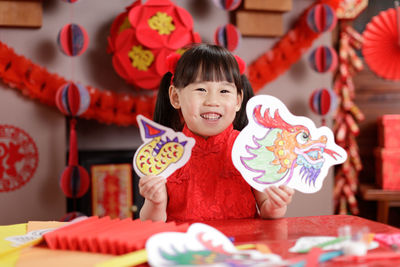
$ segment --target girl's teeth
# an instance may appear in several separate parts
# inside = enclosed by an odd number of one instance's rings
[[[203,118],[209,120],[216,120],[220,118],[221,116],[217,114],[204,114],[200,116]]]

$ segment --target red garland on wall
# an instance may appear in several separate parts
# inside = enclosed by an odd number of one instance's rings
[[[320,35],[311,31],[307,25],[306,20],[306,15],[309,9],[316,4],[323,3],[329,4],[334,9],[336,9],[340,0],[319,0],[304,11],[295,27],[291,30],[274,46],[272,50],[265,53],[249,65],[249,79],[256,93],[259,90],[266,84],[285,72],[291,65],[295,63],[318,36]],[[58,88],[67,82],[62,76],[48,72],[45,68],[35,64],[23,56],[16,54],[13,49],[0,41],[0,77],[4,83],[13,88],[20,90],[24,95],[48,105],[55,106],[55,96]],[[109,90],[101,90],[87,85],[90,95],[91,101],[90,106],[86,112],[79,117],[89,119],[95,119],[102,123],[111,124],[115,124],[123,126],[136,125],[136,115],[141,114],[151,119],[152,117],[156,99],[156,95],[137,95],[116,93]]]
[[[338,7],[341,0],[320,0],[315,3],[306,9],[293,29],[292,29],[275,44],[272,50],[266,52],[249,65],[249,80],[251,83],[255,92],[259,90],[268,83],[272,81],[282,74],[291,67],[291,65],[298,61],[302,55],[312,44],[314,40],[320,36],[320,33],[313,32],[307,25],[307,13],[315,4],[329,4],[335,11]]]

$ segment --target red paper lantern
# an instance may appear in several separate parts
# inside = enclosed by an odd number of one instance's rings
[[[57,42],[60,49],[65,55],[70,56],[78,56],[85,52],[88,46],[89,40],[87,33],[85,29],[79,25],[75,24],[67,24],[58,32]]]
[[[68,165],[63,172],[60,179],[60,186],[62,190],[67,197],[76,198],[83,196],[88,191],[90,180],[87,171],[82,167],[78,165],[77,137],[76,134],[76,121],[75,116],[79,116],[87,110],[90,104],[90,95],[86,88],[79,84],[71,83],[66,83],[57,90],[56,97],[56,105],[63,114],[73,117],[70,120],[70,137],[69,158]]]
[[[309,10],[309,11],[307,15],[307,23],[310,29],[315,32],[319,33],[332,30],[336,25],[337,21],[336,15],[334,10],[327,4],[318,4]]]
[[[312,68],[316,71],[322,73],[334,70],[337,66],[338,62],[337,54],[335,50],[331,47],[325,46],[320,46],[315,49],[312,52],[309,57],[309,61]]]
[[[242,1],[240,0],[214,0],[215,5],[225,10],[231,11],[236,9],[237,8],[238,8]]]
[[[68,116],[78,116],[82,114],[89,108],[90,102],[90,96],[88,91],[85,87],[80,84],[76,83],[66,83],[59,88],[56,94],[56,104],[59,110],[64,114]]]
[[[226,24],[226,25],[218,27],[215,33],[214,38],[215,43],[226,48],[230,51],[233,51],[237,49],[240,43],[241,39],[241,34],[240,32],[234,25],[230,24]]]
[[[90,182],[89,175],[87,171],[82,167],[78,165],[77,137],[76,132],[76,119],[71,117],[70,122],[70,130],[69,151],[69,155],[68,166],[64,170],[61,176],[60,181],[60,186],[63,192],[67,197],[74,198],[78,198],[83,196],[88,190]]]
[[[336,107],[336,97],[333,91],[325,88],[314,90],[310,97],[309,102],[310,107],[313,112],[319,115],[323,116],[327,114]]]

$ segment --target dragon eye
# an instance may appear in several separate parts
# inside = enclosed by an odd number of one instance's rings
[[[302,131],[302,133],[301,131],[298,135],[297,133],[296,140],[299,144],[304,144],[308,142],[309,138],[309,136],[307,132]]]

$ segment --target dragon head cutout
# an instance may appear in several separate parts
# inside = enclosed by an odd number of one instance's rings
[[[254,97],[248,102],[246,110],[249,123],[238,136],[232,150],[232,159],[235,166],[250,185],[260,191],[271,185],[286,185],[305,193],[313,193],[319,191],[330,166],[342,163],[346,160],[347,154],[341,147],[335,144],[332,131],[327,127],[316,128],[314,123],[310,119],[292,115],[281,101],[274,97],[266,95],[259,95]]]

